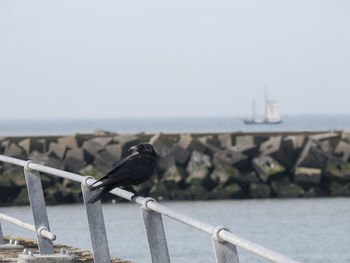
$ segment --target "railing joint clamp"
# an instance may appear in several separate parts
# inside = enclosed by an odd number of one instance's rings
[[[142,201],[142,209],[147,210],[149,210],[148,206],[147,206],[149,202],[155,202],[157,201],[153,198],[149,197],[145,197]]]
[[[225,242],[225,239],[224,241],[221,237],[220,239],[219,233],[223,230],[230,232],[231,232],[227,227],[223,226],[218,226],[214,229],[213,238],[213,239],[219,242]]]
[[[30,168],[29,165],[30,164],[34,162],[32,160],[28,160],[28,162],[27,160],[24,166],[24,169],[28,171],[32,171],[34,170]]]
[[[37,233],[41,238],[45,238],[44,237],[42,233],[42,231],[47,230],[45,231],[49,231],[46,227],[42,226],[40,226],[37,231]]]
[[[94,179],[94,177],[90,176],[85,176],[82,182],[82,184],[88,187],[92,186],[86,182],[90,179]]]

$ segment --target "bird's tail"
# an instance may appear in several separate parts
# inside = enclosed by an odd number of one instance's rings
[[[99,200],[100,199],[113,188],[105,187],[100,191],[93,197],[88,201],[88,204],[92,204]]]

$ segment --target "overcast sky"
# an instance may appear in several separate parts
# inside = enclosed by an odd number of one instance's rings
[[[235,116],[251,114],[251,101],[255,95],[262,107],[263,86],[268,86],[270,97],[278,101],[281,114],[325,113],[350,115],[350,1],[264,0],[209,1],[205,0],[147,1],[26,1],[3,0],[0,4],[0,119],[29,118],[88,118],[182,116]]]

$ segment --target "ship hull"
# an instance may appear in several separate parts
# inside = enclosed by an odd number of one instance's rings
[[[247,124],[251,125],[264,124],[278,124],[282,123],[282,120],[276,121],[264,121],[248,120],[244,120],[244,123]]]

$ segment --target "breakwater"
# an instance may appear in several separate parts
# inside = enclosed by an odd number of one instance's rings
[[[1,154],[23,159],[30,159],[35,162],[56,168],[100,178],[125,156],[129,147],[141,142],[149,142],[153,144],[160,157],[158,174],[145,184],[140,185],[136,189],[140,194],[160,198],[174,200],[192,200],[246,198],[264,198],[277,197],[281,198],[300,197],[350,196],[350,131],[312,132],[245,133],[177,134],[119,134],[97,130],[94,134],[77,134],[70,136],[22,137],[0,137]],[[0,167],[0,205],[26,205],[28,201],[22,168],[3,163]],[[73,203],[82,201],[80,185],[65,179],[54,178],[43,174],[41,176],[46,202],[50,204]]]

